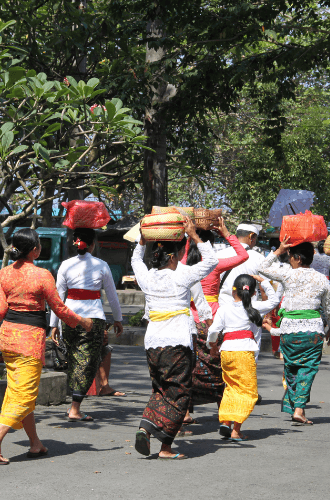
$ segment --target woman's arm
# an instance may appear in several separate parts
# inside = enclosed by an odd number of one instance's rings
[[[206,299],[200,282],[198,282],[192,286],[191,291],[191,295],[193,299],[199,318],[202,321],[208,320],[212,320],[213,317],[212,310],[208,303]]]
[[[146,291],[146,287],[148,280],[148,269],[143,260],[144,255],[146,246],[141,244],[145,242],[141,239],[140,243],[136,247],[134,250],[131,261],[132,268],[137,281],[142,291]]]
[[[289,277],[291,272],[291,269],[274,266],[274,263],[278,261],[278,256],[279,256],[287,252],[292,245],[288,243],[290,237],[285,236],[279,247],[275,252],[271,252],[261,264],[259,268],[259,272],[267,277],[267,278],[284,283]]]
[[[265,280],[259,276],[252,276],[259,281],[267,296],[267,300],[263,301],[254,301],[252,304],[253,307],[259,311],[261,315],[265,315],[272,310],[279,304],[280,300],[279,296],[274,290],[272,286],[268,280]]]
[[[64,302],[65,296],[66,293],[68,288],[67,283],[65,277],[64,267],[62,263],[58,271],[57,277],[56,286],[60,299]],[[59,319],[53,311],[51,311],[50,322],[50,327],[57,328],[58,326]]]
[[[223,330],[225,326],[224,315],[224,307],[220,307],[217,311],[215,315],[214,320],[211,326],[209,327],[207,341],[207,346],[210,347],[210,343],[214,343],[216,342],[218,338],[219,332]]]
[[[0,284],[0,321],[2,321],[6,315],[8,310],[8,305],[6,296]]]
[[[228,271],[241,264],[249,259],[249,255],[245,248],[240,243],[235,235],[228,235],[226,238],[229,243],[233,248],[236,252],[237,255],[229,258],[220,259],[218,264],[217,269],[219,269],[220,274],[224,272]]]

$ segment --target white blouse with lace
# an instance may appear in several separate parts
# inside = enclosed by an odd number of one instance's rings
[[[132,258],[132,267],[139,286],[146,296],[146,311],[175,311],[188,308],[190,312],[191,287],[209,274],[218,264],[218,260],[209,242],[196,244],[202,256],[202,261],[193,266],[179,265],[175,271],[168,269],[153,269],[149,270],[143,261],[145,247],[138,244],[134,251]],[[190,316],[183,313],[163,321],[149,322],[145,337],[145,349],[161,347],[182,345],[193,349],[192,336],[193,330]]]
[[[324,313],[330,323],[330,284],[326,277],[313,269],[300,267],[296,269],[291,268],[281,268],[277,266],[278,258],[272,251],[267,257],[260,266],[259,271],[264,275],[283,284],[284,290],[284,298],[281,307],[287,311],[302,310],[318,310],[322,304]],[[279,329],[272,329],[270,333],[276,335],[300,332],[317,332],[324,335],[324,328],[322,318],[300,319],[283,318]]]

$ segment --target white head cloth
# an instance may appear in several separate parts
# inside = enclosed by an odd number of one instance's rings
[[[254,233],[258,236],[259,235],[259,231],[257,227],[251,224],[246,224],[242,223],[244,224],[239,224],[236,230],[236,231],[241,230],[248,231]]]

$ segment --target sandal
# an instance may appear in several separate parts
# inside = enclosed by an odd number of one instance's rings
[[[4,457],[0,454],[0,466],[3,465],[8,465],[10,464],[10,460]]]
[[[292,417],[292,421],[291,425],[294,426],[311,425],[313,425],[313,422],[309,420],[305,417],[305,419],[301,419],[296,417]]]
[[[227,439],[231,437],[231,434],[232,430],[230,426],[223,424],[221,424],[220,427],[219,431],[220,435]]]
[[[85,413],[82,417],[78,418],[72,418],[68,417],[68,421],[73,422],[83,421],[90,422],[94,421],[93,417],[90,416],[86,414]]]
[[[136,437],[135,448],[137,452],[143,455],[148,456],[150,455],[150,440],[147,435],[145,431],[139,430],[138,430],[136,434]]]
[[[178,453],[175,455],[166,457],[162,457],[158,456],[158,459],[161,460],[181,460],[189,458],[185,455],[180,455],[182,454]]]

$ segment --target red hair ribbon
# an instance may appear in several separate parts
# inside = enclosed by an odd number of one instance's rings
[[[247,285],[245,285],[241,288],[244,290],[249,290],[249,286]]]
[[[78,238],[77,239],[73,244],[73,245],[77,246],[78,249],[81,250],[85,249],[88,246],[86,242],[83,241]]]

